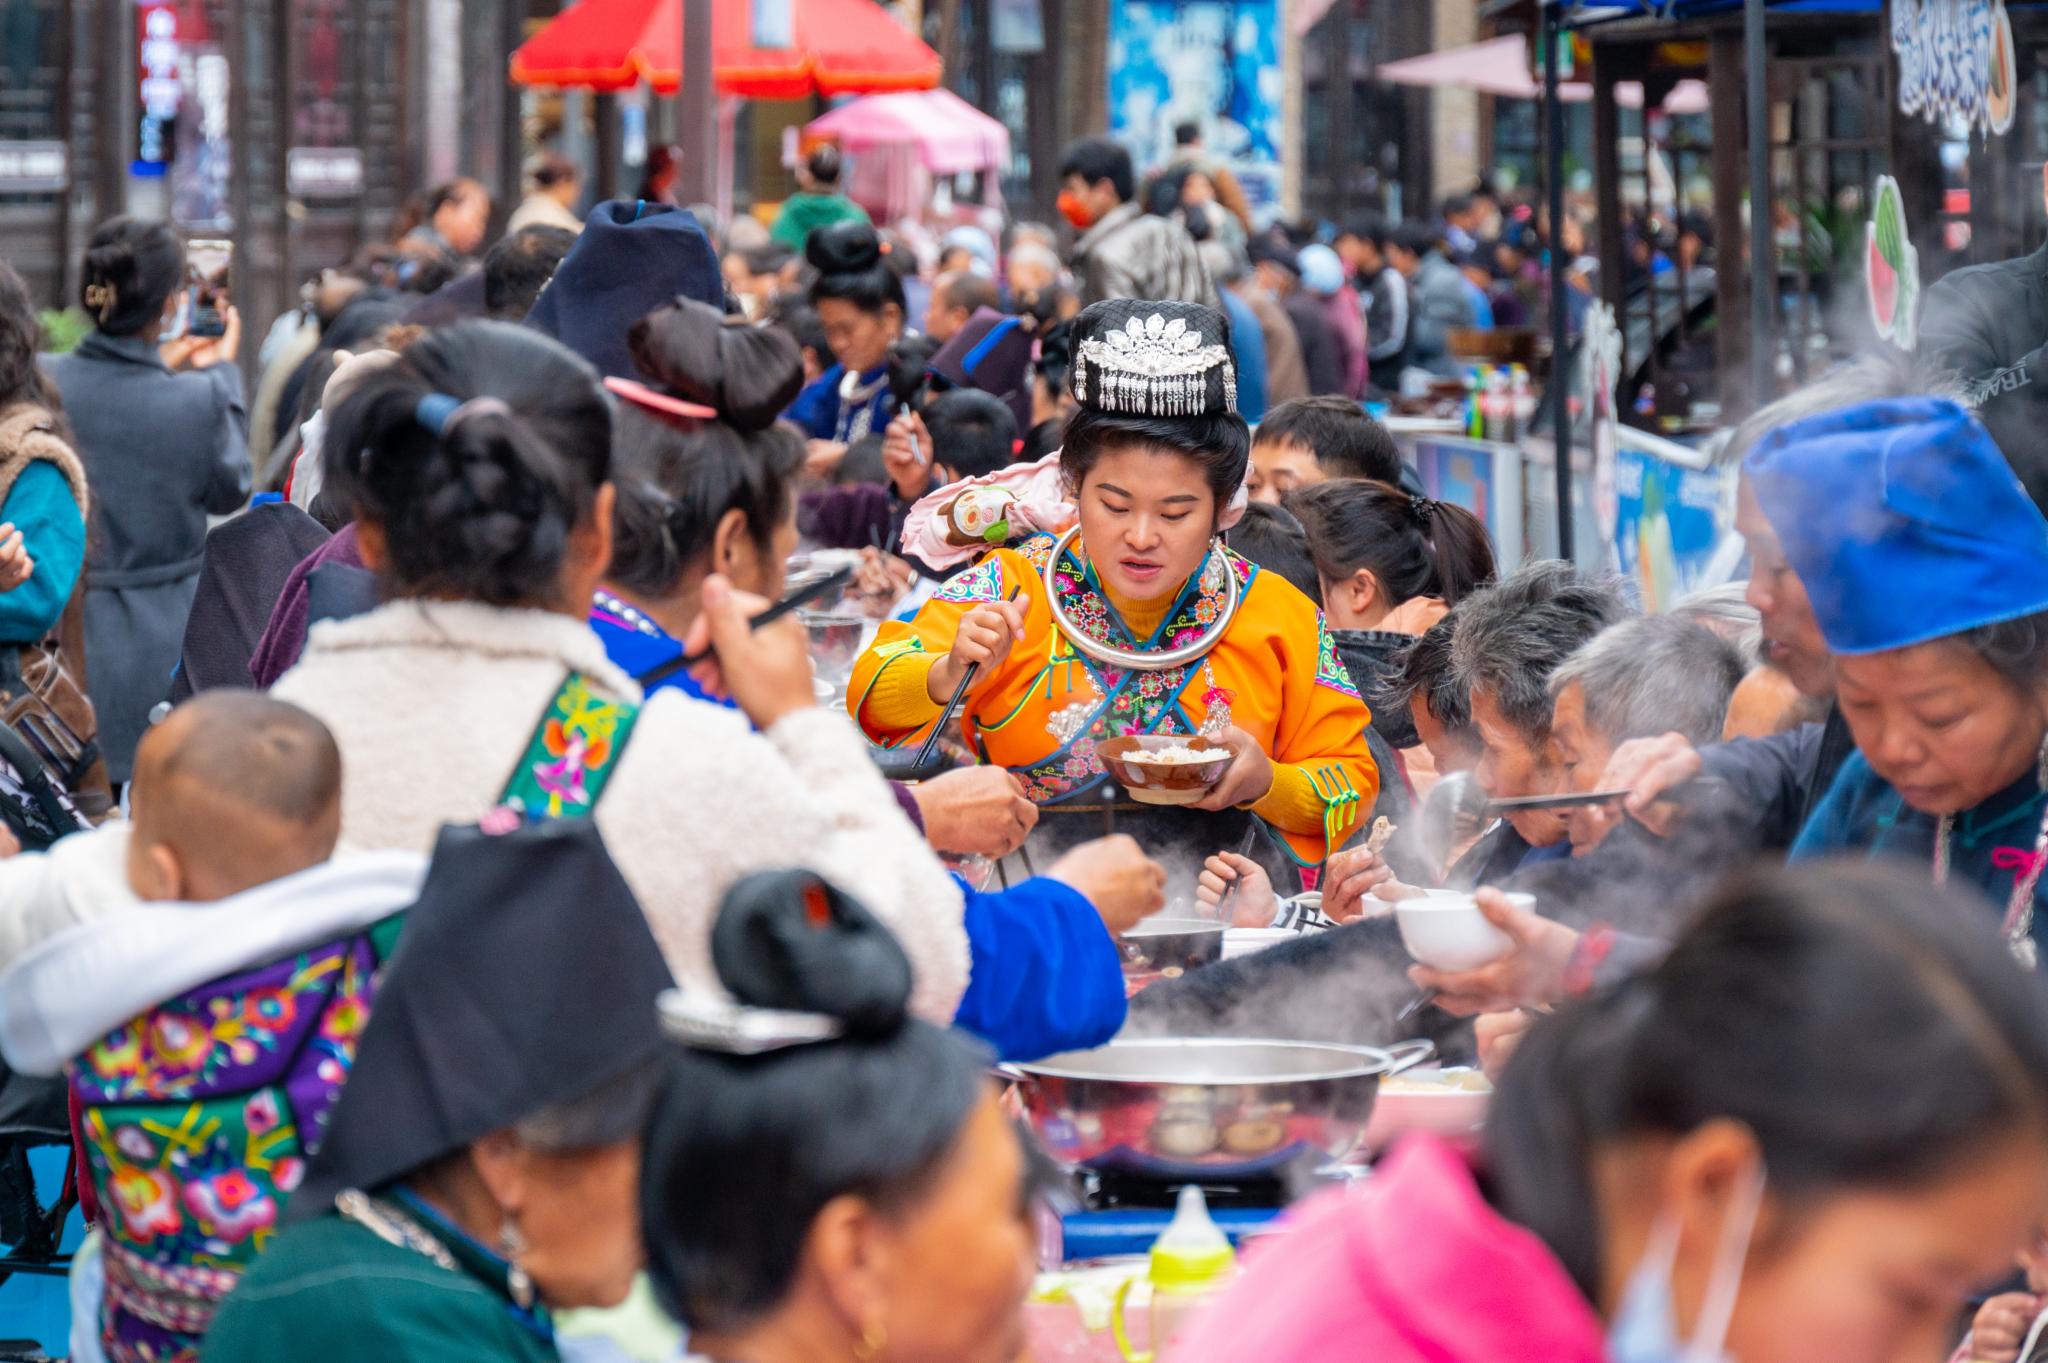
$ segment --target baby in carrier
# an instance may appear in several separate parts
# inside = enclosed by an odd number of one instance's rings
[[[63,1075],[71,1103],[80,1192],[96,1234],[74,1268],[74,1356],[157,1362],[194,1359],[214,1309],[269,1238],[345,1078],[402,910],[415,899],[424,859],[391,853],[330,862],[339,834],[341,761],[331,734],[308,712],[254,692],[208,691],[174,710],[143,738],[136,759],[129,821],[75,834],[43,852],[0,860],[0,1052],[20,1075]]]

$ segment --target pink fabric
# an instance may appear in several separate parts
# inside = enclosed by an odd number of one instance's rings
[[[1078,513],[1067,497],[1059,465],[1061,451],[1055,450],[1031,464],[1013,464],[995,472],[935,488],[917,501],[907,515],[899,544],[902,553],[940,571],[975,561],[991,547],[986,544],[956,545],[948,541],[943,513],[965,487],[1002,486],[1017,497],[1010,510],[1010,543],[1041,533],[1060,533],[1071,527]],[[1247,491],[1241,485],[1219,519],[1219,530],[1228,530],[1240,521],[1248,504]]]
[[[1364,1186],[1321,1194],[1298,1209],[1287,1232],[1253,1244],[1239,1279],[1193,1322],[1173,1363],[1336,1363],[1341,1359],[1375,1363],[1498,1363],[1523,1359],[1554,1363],[1602,1363],[1604,1327],[1554,1256],[1532,1233],[1505,1220],[1485,1203],[1464,1160],[1434,1137],[1414,1136],[1399,1145]]]

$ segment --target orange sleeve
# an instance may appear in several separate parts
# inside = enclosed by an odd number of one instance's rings
[[[1003,600],[1034,577],[1027,563],[1011,550],[997,549],[946,583],[908,622],[891,621],[883,623],[868,650],[856,661],[847,691],[847,710],[871,741],[887,746],[902,744],[936,720],[944,702],[931,700],[926,689],[929,671],[950,649],[962,618],[980,605]]]
[[[1375,804],[1381,779],[1364,737],[1371,715],[1338,658],[1320,613],[1303,597],[1281,603],[1274,642],[1282,657],[1280,710],[1270,756],[1276,767],[1274,786],[1252,809],[1285,837],[1292,852],[1305,865],[1317,865],[1343,844]]]

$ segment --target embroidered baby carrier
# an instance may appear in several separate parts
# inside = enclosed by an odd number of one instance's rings
[[[265,1247],[324,1132],[329,1113],[349,1072],[382,970],[399,935],[403,915],[393,915],[355,935],[224,977],[154,1007],[106,1036],[67,1066],[67,1081],[77,1109],[85,1178],[98,1202],[106,1281],[101,1310],[101,1342],[111,1363],[194,1363],[217,1306]]]
[[[484,821],[486,831],[508,831],[511,827],[554,819],[591,817],[620,760],[641,713],[638,704],[612,700],[594,691],[582,673],[570,672],[548,705],[509,777],[495,809]]]

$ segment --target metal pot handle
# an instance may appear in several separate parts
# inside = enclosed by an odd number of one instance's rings
[[[1400,1074],[1432,1058],[1436,1052],[1435,1042],[1425,1039],[1415,1039],[1383,1048],[1385,1052],[1394,1062],[1382,1077],[1389,1077]]]

